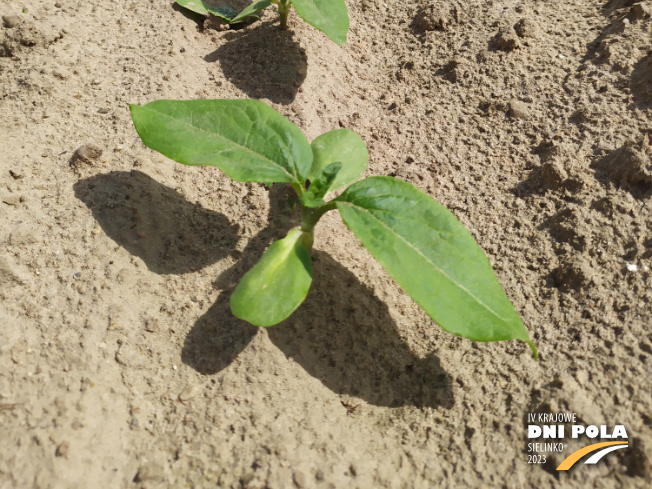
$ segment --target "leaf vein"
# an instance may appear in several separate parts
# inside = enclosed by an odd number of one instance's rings
[[[409,247],[413,250],[454,285],[460,289],[491,313],[491,314],[504,321],[507,322],[507,320],[478,298],[470,291],[465,287],[457,282],[425,255],[421,251],[420,249],[416,247],[401,235],[372,213],[367,211],[367,209],[355,205],[349,202],[339,202],[343,204],[348,204],[362,212],[366,213],[395,235]],[[396,194],[387,194],[391,196]]]
[[[166,118],[171,119],[177,123],[190,127],[200,132],[208,134],[213,137],[229,142],[244,151],[254,155],[260,159],[261,159],[280,169],[292,179],[296,179],[296,183],[300,183],[297,177],[289,172],[283,166],[266,156],[236,142],[220,134],[217,134],[206,130],[193,124],[195,114],[191,112],[191,123],[170,116],[164,113],[149,108],[150,111],[155,113],[160,116]],[[295,167],[294,162],[292,159],[292,166]],[[248,142],[249,135],[248,133],[247,140]],[[220,151],[218,153],[220,154],[224,151]]]

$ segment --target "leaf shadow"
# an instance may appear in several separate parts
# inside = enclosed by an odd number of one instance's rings
[[[392,407],[408,405],[451,408],[453,399],[450,375],[442,369],[439,359],[434,354],[420,359],[403,340],[386,304],[376,297],[371,288],[362,284],[354,274],[337,262],[325,252],[313,250],[313,283],[307,299],[290,318],[278,325],[265,329],[272,343],[335,393],[358,397],[373,405]],[[290,228],[297,224],[295,215],[286,211],[278,214],[285,204],[285,193],[270,192],[270,216],[280,216],[271,219],[270,224],[252,239],[243,253],[243,259],[220,276],[214,284],[223,291],[216,302],[196,323],[187,336],[182,351],[182,361],[202,374],[214,374],[227,367],[254,337],[259,329],[231,315],[229,304],[230,295],[240,279],[256,262],[271,242],[286,235]]]
[[[268,335],[275,345],[331,390],[339,394],[352,395],[376,406],[397,407],[407,405],[450,408],[453,404],[451,377],[441,366],[439,358],[431,354],[422,359],[412,351],[402,338],[386,304],[377,297],[371,288],[361,283],[354,274],[323,251],[313,251],[313,284],[305,302],[290,318],[279,325],[268,329]]]
[[[630,86],[631,88],[635,103],[642,109],[647,109],[652,108],[652,50],[649,50],[647,54],[636,63],[632,73]]]
[[[119,171],[96,175],[79,181],[73,187],[75,194],[92,212],[94,217],[108,236],[131,253],[144,261],[149,270],[159,274],[181,274],[199,270],[229,255],[238,240],[238,225],[232,223],[221,213],[206,209],[200,205],[188,202],[185,197],[173,189],[161,184],[142,172],[134,170],[129,172]]]
[[[632,23],[641,23],[649,21],[644,17],[639,17],[632,8],[639,1],[635,0],[609,0],[602,7],[602,14],[608,21],[593,41],[588,43],[587,51],[582,60],[583,63],[591,62],[596,65],[611,63],[613,71],[627,72],[627,68],[620,62],[622,55],[616,56],[610,53],[610,46],[622,44],[622,37]],[[646,54],[636,62],[630,75],[629,86],[635,104],[641,109],[649,109],[652,105],[652,50],[648,48]],[[584,63],[580,69],[585,68]]]
[[[228,32],[224,35],[225,43],[215,51],[205,56],[204,60],[210,63],[219,62],[221,70],[230,82],[244,92],[248,97],[257,99],[266,98],[273,102],[286,105],[293,102],[299,88],[305,79],[307,71],[307,56],[304,50],[295,39],[291,30],[280,30],[277,21],[257,23],[246,29]]]
[[[260,329],[232,315],[230,308],[230,297],[237,284],[247,271],[254,266],[271,243],[286,236],[290,229],[299,224],[297,212],[288,206],[289,195],[295,191],[283,184],[276,184],[269,190],[270,208],[267,226],[249,241],[243,252],[238,255],[241,259],[230,268],[220,274],[212,284],[222,291],[216,301],[203,316],[199,318],[186,337],[181,355],[182,361],[201,374],[215,374],[228,366],[249,343]]]

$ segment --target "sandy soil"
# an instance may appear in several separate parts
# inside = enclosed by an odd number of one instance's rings
[[[652,2],[573,0],[418,0],[395,5],[377,0],[347,0],[352,25],[346,46],[340,48],[291,13],[289,31],[281,32],[271,9],[259,22],[239,31],[204,30],[196,17],[184,15],[167,0],[134,1],[0,0],[0,303],[0,488],[244,487],[249,488],[431,487],[650,488],[652,449],[652,29]],[[415,184],[454,212],[481,244],[542,354],[536,363],[523,342],[477,344],[443,333],[384,271],[334,214],[328,214],[316,229],[314,286],[305,304],[285,323],[267,330],[253,328],[230,315],[227,298],[237,282],[273,240],[283,236],[298,218],[285,204],[286,188],[233,183],[216,169],[183,167],[144,147],[133,129],[127,105],[161,98],[261,98],[297,124],[311,140],[327,130],[345,126],[361,134],[371,151],[368,175],[392,175]],[[527,413],[574,411],[582,423],[626,425],[631,445],[593,465],[557,473],[562,454],[549,454],[546,464],[528,464]]]

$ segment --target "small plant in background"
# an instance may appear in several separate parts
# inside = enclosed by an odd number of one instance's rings
[[[345,223],[411,297],[446,331],[475,341],[522,340],[528,343],[536,359],[538,353],[520,318],[499,283],[486,256],[467,229],[447,209],[410,183],[390,177],[375,176],[358,181],[367,168],[368,154],[365,144],[357,134],[347,129],[334,130],[321,135],[310,144],[299,128],[264,103],[254,100],[202,100],[182,101],[160,100],[142,106],[130,105],[134,126],[145,145],[180,163],[215,166],[237,182],[290,183],[297,194],[302,213],[302,223],[267,249],[257,264],[244,275],[230,298],[232,314],[257,326],[272,326],[288,318],[307,296],[312,280],[311,252],[315,225],[326,212],[337,209]],[[348,185],[342,194],[331,200],[326,200],[327,194]]]
[[[259,0],[249,5],[239,13],[232,8],[223,6],[214,7],[202,0],[177,0],[176,3],[181,7],[202,15],[218,17],[223,22],[230,25],[238,25],[259,19],[257,12],[274,4],[277,8],[280,18],[281,29],[287,29],[287,18],[292,4],[301,18],[325,34],[338,45],[345,45],[349,24],[347,8],[344,0]]]

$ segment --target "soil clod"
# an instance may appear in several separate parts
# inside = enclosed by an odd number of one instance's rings
[[[2,16],[3,25],[7,28],[11,28],[15,27],[21,23],[21,19],[19,16],[15,15],[5,15],[7,16]]]
[[[526,120],[530,118],[530,111],[528,106],[526,103],[516,100],[511,100],[508,105],[509,105],[508,113],[512,118]]]
[[[495,36],[494,41],[496,48],[506,52],[510,52],[518,48],[519,48],[520,44],[514,28],[510,27],[501,28],[497,35]]]
[[[71,165],[75,166],[80,163],[91,165],[102,156],[103,150],[99,147],[93,144],[88,144],[82,146],[76,150],[71,160]]]

